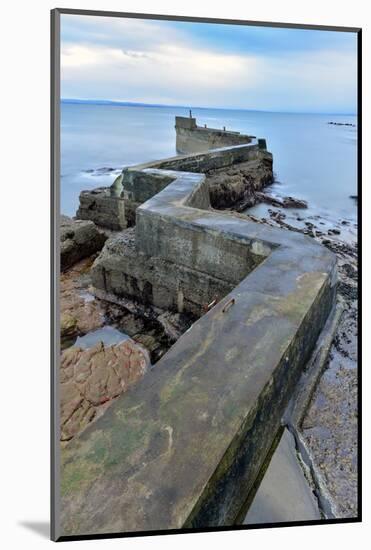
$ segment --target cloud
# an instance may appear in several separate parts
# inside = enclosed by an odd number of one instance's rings
[[[181,41],[186,42],[189,38],[186,32],[183,32],[179,29],[174,29],[170,23],[165,21],[145,20],[130,18],[118,18],[72,15],[63,14],[61,20],[61,29],[62,43],[67,44],[88,44],[96,46],[103,46],[121,49],[125,43],[125,49],[131,50],[136,50],[140,44],[140,50],[146,50],[150,51],[155,46],[162,43],[166,44]]]
[[[305,48],[301,39],[299,50],[291,46],[284,52],[268,46],[262,53],[247,47],[241,48],[241,35],[238,48],[233,49],[233,35],[220,33],[215,44],[215,24],[211,33],[207,34],[208,25],[187,24],[177,25],[161,21],[70,16],[62,15],[61,79],[63,97],[109,99],[197,106],[224,107],[271,110],[350,111],[354,112],[356,103],[356,41],[348,39],[342,42],[335,32],[333,49],[329,36],[321,43],[319,31],[314,31],[313,41],[317,40],[315,49],[311,44],[310,37],[306,34],[306,42],[312,46]],[[222,36],[230,47],[222,49],[220,42]],[[269,29],[263,29],[267,38]]]
[[[244,89],[255,86],[259,78],[259,69],[256,58],[234,55],[225,55],[206,50],[197,50],[189,46],[178,44],[160,44],[149,53],[137,50],[126,50],[108,47],[85,45],[72,45],[63,47],[61,54],[62,78],[62,97],[75,96],[83,88],[91,93],[99,94],[99,98],[111,98],[138,101],[138,96],[151,102],[161,102],[164,94],[175,102],[195,103],[199,102],[206,103],[210,101],[215,105],[222,101],[225,95],[234,91],[238,82],[244,81]]]

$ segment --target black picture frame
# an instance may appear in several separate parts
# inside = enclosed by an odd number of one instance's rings
[[[211,18],[120,12],[56,8],[51,11],[51,122],[50,126],[51,138],[51,275],[51,446],[51,539],[58,542],[64,541],[149,536],[159,535],[260,529],[270,527],[278,528],[290,526],[338,524],[361,522],[362,518],[362,385],[362,368],[361,364],[362,346],[362,177],[362,29],[357,27],[344,27],[309,24],[295,24],[291,23]],[[358,221],[358,245],[359,249],[358,266],[358,412],[358,513],[356,518],[344,519],[330,519],[307,521],[297,521],[269,524],[250,525],[187,529],[171,529],[163,531],[124,532],[88,535],[61,536],[58,525],[59,505],[59,453],[58,448],[59,420],[58,374],[60,346],[59,293],[60,255],[59,232],[60,198],[60,18],[63,14],[170,21],[175,21],[285,28],[290,29],[306,29],[355,33],[357,37],[357,175],[358,201],[357,211]]]

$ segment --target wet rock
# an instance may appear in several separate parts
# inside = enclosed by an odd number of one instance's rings
[[[305,209],[309,207],[307,201],[299,199],[293,198],[295,197],[287,196],[289,197],[284,197],[283,202],[283,206],[286,208],[301,208]]]
[[[128,334],[129,336],[133,336],[141,331],[145,330],[145,323],[144,319],[137,315],[128,312],[123,314],[118,325],[123,328],[124,332]]]
[[[329,121],[328,123],[329,125],[344,126],[355,127],[356,125],[352,123],[347,123],[337,122]]]
[[[103,233],[99,231],[93,222],[85,220],[76,220],[62,215],[60,226],[61,265],[61,270],[64,271],[80,260],[90,256],[94,253],[102,249],[105,241],[106,237]]]
[[[143,332],[137,334],[133,336],[133,340],[142,346],[149,352],[152,364],[156,363],[167,351],[168,347],[161,344],[161,340],[158,336],[155,330],[147,333]]]
[[[69,311],[61,313],[60,324],[60,329],[62,338],[71,338],[78,334],[77,321],[76,317],[74,317]]]
[[[304,209],[308,207],[308,205],[306,201],[294,198],[290,196],[280,198],[269,195],[267,193],[257,192],[255,195],[258,202],[262,202],[266,203],[271,204],[278,207],[285,208],[302,208]]]
[[[189,315],[178,313],[166,312],[158,317],[158,321],[162,326],[167,337],[173,342],[179,339],[180,336],[189,328],[190,324],[190,319]]]
[[[328,230],[328,234],[331,235],[340,235],[341,233],[342,232],[338,229],[335,228]]]
[[[274,197],[266,193],[258,192],[260,193],[256,193],[257,202],[262,202],[273,205],[274,206],[283,208],[284,206],[283,202],[280,198]]]
[[[69,344],[73,344],[74,340],[78,336],[99,328],[103,326],[104,320],[103,312],[99,303],[88,291],[90,283],[90,268],[93,262],[93,258],[87,258],[77,263],[73,267],[61,274],[60,281],[60,327],[62,344],[62,348]]]
[[[273,182],[272,160],[272,156],[269,152],[261,151],[258,159],[246,162],[239,163],[228,168],[222,168],[209,171],[206,176],[209,187],[211,205],[215,208],[229,208],[233,207],[236,210],[241,211],[256,204],[257,200],[254,192],[262,189]]]
[[[108,174],[111,174],[112,172],[116,172],[120,169],[109,167],[100,167],[102,168],[93,169],[89,169],[85,170],[85,173],[88,173],[93,175],[94,176],[100,176]]]
[[[126,340],[118,344],[105,347],[101,342],[89,349],[84,349],[72,347],[64,351],[61,358],[60,379],[61,387],[60,391],[61,441],[69,440],[82,431],[95,416],[103,411],[101,406],[105,405],[104,410],[111,401],[120,395],[144,375],[150,364],[148,352],[142,347],[131,340]]]
[[[338,292],[344,297],[349,300],[357,300],[358,296],[357,286],[352,285],[345,282],[340,282],[338,285]]]
[[[350,278],[350,279],[357,280],[358,276],[358,272],[357,271],[351,264],[347,263],[346,263],[341,266],[341,270],[346,274],[346,276]]]

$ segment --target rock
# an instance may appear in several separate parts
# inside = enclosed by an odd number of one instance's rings
[[[69,311],[61,313],[60,324],[61,338],[70,338],[78,333],[77,326],[77,320]]]
[[[157,320],[162,326],[167,337],[173,342],[177,341],[184,332],[189,328],[190,324],[190,316],[180,313],[176,313],[166,312],[159,316]]]
[[[264,151],[260,151],[258,159],[239,163],[230,167],[211,170],[206,174],[207,180],[209,187],[211,205],[215,208],[233,208],[240,212],[249,207],[253,206],[256,202],[255,192],[262,189],[273,182],[272,159],[272,155],[268,152]]]
[[[335,228],[328,230],[328,234],[331,235],[340,235],[341,233],[342,232],[338,229]]]
[[[283,208],[284,206],[283,202],[280,198],[274,197],[268,194],[260,192],[259,191],[256,195],[257,202],[262,202],[273,205],[274,206]]]
[[[286,197],[284,197],[283,202],[283,206],[286,208],[304,208],[302,209],[308,208],[308,203],[304,200],[297,199],[290,196]]]
[[[124,332],[130,336],[133,336],[139,332],[143,331],[145,323],[143,318],[139,317],[139,316],[129,312],[122,316],[118,325],[122,327]]]
[[[307,202],[303,200],[297,199],[290,196],[281,198],[275,197],[262,192],[256,192],[255,194],[256,202],[264,202],[270,204],[277,207],[286,208],[307,208],[308,206]]]
[[[346,126],[355,127],[356,125],[351,123],[347,123],[335,122],[331,121],[327,123],[331,125],[342,126]]]
[[[73,339],[86,333],[99,328],[103,325],[104,320],[104,316],[99,303],[87,292],[90,282],[90,268],[94,258],[87,258],[77,263],[73,267],[61,274],[60,279],[60,326],[62,346],[73,343]],[[84,293],[89,299],[83,297]]]
[[[346,276],[354,280],[357,280],[358,274],[357,269],[350,264],[346,263],[342,265],[342,270],[346,275]]]
[[[338,292],[346,299],[352,301],[357,300],[358,296],[358,291],[356,286],[345,282],[339,282],[338,285]]]
[[[109,174],[118,170],[117,168],[107,167],[100,167],[102,168],[92,169],[88,169],[84,171],[87,173],[89,173],[93,175],[94,176],[101,176],[107,174]]]
[[[141,345],[148,350],[150,355],[150,359],[153,366],[168,350],[170,345],[164,338],[157,330],[153,329],[152,331],[139,333],[133,336],[133,340]]]
[[[103,248],[106,237],[103,233],[99,231],[93,222],[85,220],[75,220],[61,215],[60,232],[61,260],[61,271],[64,271],[80,260],[89,256]]]
[[[76,347],[71,347],[64,351],[61,358],[60,377],[61,390],[60,395],[61,430],[61,441],[68,441],[84,429],[94,417],[102,412],[102,406],[105,405],[104,410],[111,401],[127,390],[130,386],[143,377],[150,364],[148,352],[132,340],[126,340],[118,344],[106,347],[100,343],[89,349],[83,349]]]

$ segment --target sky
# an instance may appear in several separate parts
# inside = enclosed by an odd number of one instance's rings
[[[117,18],[63,14],[61,18],[61,98],[112,100],[157,104],[288,112],[306,112],[355,114],[357,98],[357,39],[355,33],[204,23]]]

